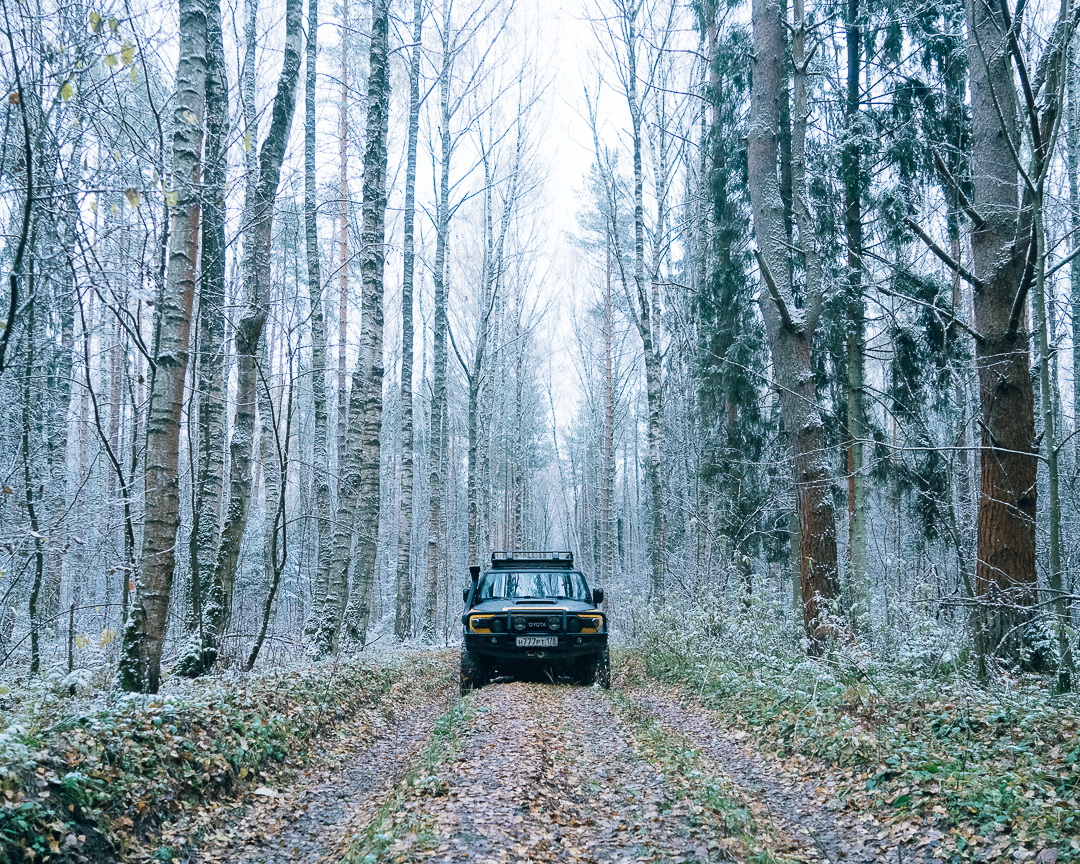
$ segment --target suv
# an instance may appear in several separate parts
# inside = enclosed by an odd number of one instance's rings
[[[471,583],[463,590],[464,610],[462,614],[461,691],[463,695],[486,684],[498,675],[527,676],[545,675],[553,682],[557,676],[569,677],[581,684],[610,687],[610,669],[606,615],[598,609],[603,601],[603,589],[590,589],[583,574],[574,567],[572,552],[538,552],[504,551],[491,553],[491,568],[482,574],[480,565],[470,566]]]

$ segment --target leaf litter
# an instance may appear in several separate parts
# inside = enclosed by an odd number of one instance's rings
[[[689,798],[635,748],[606,691],[590,688],[511,683],[491,685],[467,698],[472,710],[465,715],[459,740],[431,770],[414,773],[403,784],[396,804],[363,834],[345,857],[346,864],[385,862],[579,862],[626,864],[633,862],[702,862],[748,860],[744,842],[722,830],[727,815],[714,812],[711,804]]]

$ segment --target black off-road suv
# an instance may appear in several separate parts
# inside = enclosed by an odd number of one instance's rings
[[[505,551],[492,553],[490,570],[481,573],[481,566],[470,566],[471,583],[463,591],[465,608],[462,614],[461,694],[481,687],[499,675],[554,680],[564,676],[584,685],[598,684],[610,688],[610,666],[606,615],[598,609],[603,601],[603,589],[590,590],[584,575],[574,567],[572,552],[537,552]]]

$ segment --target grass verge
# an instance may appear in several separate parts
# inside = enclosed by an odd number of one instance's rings
[[[663,776],[669,788],[687,803],[692,817],[716,832],[716,848],[709,850],[749,864],[793,864],[804,859],[784,855],[769,839],[773,832],[770,826],[759,824],[743,802],[743,797],[726,779],[711,772],[699,752],[683,737],[666,729],[651,715],[623,694],[613,691],[610,695],[633,749]]]
[[[67,862],[116,860],[129,839],[202,802],[257,784],[263,774],[288,758],[296,758],[323,735],[386,701],[397,687],[444,687],[450,682],[446,665],[427,658],[411,658],[387,664],[367,660],[329,663],[244,677],[180,682],[167,695],[151,697],[108,696],[78,708],[60,701],[0,731],[0,862]]]

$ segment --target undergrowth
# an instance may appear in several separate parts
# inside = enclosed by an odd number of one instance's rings
[[[109,696],[85,705],[55,700],[0,732],[0,861],[68,862],[114,860],[128,839],[202,802],[256,783],[259,776],[274,765],[302,753],[324,733],[391,697],[394,685],[408,680],[410,686],[445,686],[448,675],[445,665],[429,658],[414,658],[385,665],[369,660],[325,663],[245,677],[178,682],[164,696]]]
[[[894,638],[878,640],[887,647],[873,651],[855,645],[839,646],[824,660],[807,659],[789,625],[768,609],[730,610],[720,605],[667,611],[656,616],[621,664],[646,676],[678,684],[718,714],[722,722],[751,733],[755,742],[786,758],[810,780],[828,766],[839,781],[838,796],[848,808],[873,807],[892,823],[898,836],[914,822],[938,844],[947,862],[1039,859],[1080,862],[1080,711],[1075,697],[1050,697],[1044,680],[1001,677],[991,685],[980,685],[965,662],[956,631],[926,623],[905,641]]]

